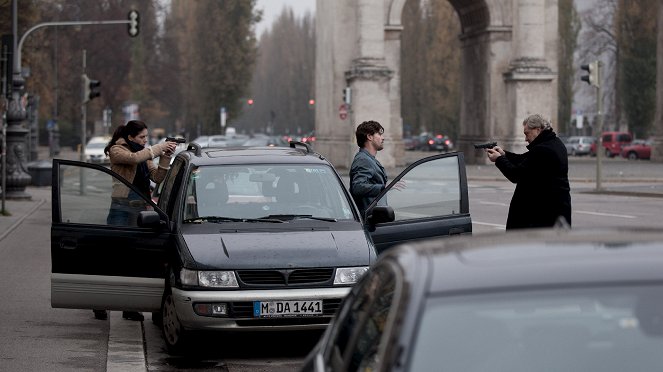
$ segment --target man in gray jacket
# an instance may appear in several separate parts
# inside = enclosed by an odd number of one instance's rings
[[[362,215],[364,215],[366,209],[380,192],[384,189],[387,183],[387,176],[384,168],[376,158],[377,152],[383,149],[384,136],[383,138],[384,129],[377,121],[365,121],[358,126],[356,130],[356,136],[357,144],[360,148],[353,160],[350,171],[350,192]]]

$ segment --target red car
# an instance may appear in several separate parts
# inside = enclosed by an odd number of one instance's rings
[[[651,155],[651,141],[639,140],[634,140],[631,144],[623,147],[621,152],[621,156],[630,160],[643,159],[650,159]]]
[[[622,148],[631,144],[632,140],[632,136],[630,133],[622,132],[611,131],[609,132],[603,132],[601,136],[602,140],[603,151],[608,158],[620,155]],[[596,156],[596,143],[593,143],[590,150],[592,156]]]

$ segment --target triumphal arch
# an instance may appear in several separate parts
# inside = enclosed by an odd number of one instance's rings
[[[495,140],[506,149],[523,152],[525,144],[522,132],[522,121],[529,113],[539,113],[555,119],[557,111],[557,0],[428,0],[450,2],[460,19],[459,37],[462,49],[460,136],[457,142],[458,150],[464,152],[467,163],[485,163],[485,154],[472,148],[473,143]],[[403,8],[407,0],[317,0],[316,7],[316,150],[328,157],[337,168],[348,168],[357,147],[354,140],[354,128],[364,120],[378,120],[386,129],[385,149],[378,154],[378,158],[385,167],[403,166],[403,156],[400,81],[400,56]],[[351,106],[342,108],[345,88],[350,88]]]

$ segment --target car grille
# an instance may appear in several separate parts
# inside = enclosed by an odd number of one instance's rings
[[[253,302],[231,302],[230,305],[230,309],[229,316],[233,318],[253,318]],[[342,299],[323,299],[323,316],[333,316],[336,312],[340,306]]]
[[[298,287],[316,285],[332,285],[334,268],[316,268],[314,269],[275,270],[238,270],[237,273],[242,287],[266,287],[270,288],[289,287]]]

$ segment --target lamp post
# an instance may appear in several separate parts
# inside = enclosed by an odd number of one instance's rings
[[[3,197],[7,199],[31,199],[31,195],[25,192],[25,188],[31,183],[31,177],[27,171],[25,166],[26,144],[26,138],[29,130],[24,127],[23,122],[26,117],[26,113],[25,106],[21,99],[21,94],[24,84],[24,80],[22,76],[17,54],[17,0],[13,0],[12,5],[12,24],[14,60],[13,67],[13,82],[11,87],[12,91],[8,106],[6,118],[7,122],[6,137],[6,149],[5,154],[6,158],[5,167],[3,170],[6,178],[5,189],[3,189]]]

